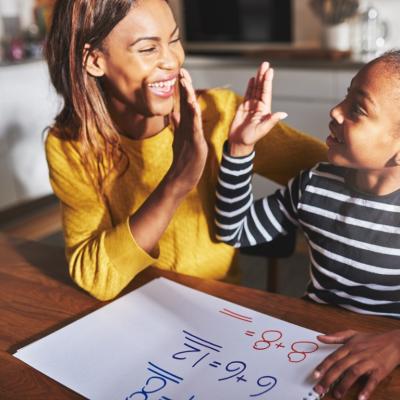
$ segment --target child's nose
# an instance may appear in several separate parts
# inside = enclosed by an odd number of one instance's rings
[[[343,117],[342,106],[341,108],[342,103],[339,103],[330,110],[330,117],[338,123],[341,124],[343,121]]]

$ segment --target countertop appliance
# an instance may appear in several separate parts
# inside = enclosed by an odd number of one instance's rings
[[[176,3],[180,13],[180,23],[183,28],[184,38],[187,51],[218,51],[218,49],[228,52],[240,51],[245,48],[261,48],[267,46],[292,45],[292,0],[181,0]]]

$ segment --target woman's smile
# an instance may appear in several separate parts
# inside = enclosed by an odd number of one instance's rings
[[[164,98],[166,98],[170,97],[174,94],[176,81],[177,81],[177,74],[175,74],[172,78],[168,78],[164,80],[160,80],[147,84],[147,86],[150,90],[150,92],[157,96]]]

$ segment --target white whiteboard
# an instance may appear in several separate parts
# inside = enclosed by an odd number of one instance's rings
[[[248,399],[265,400],[299,399],[313,400],[319,398],[313,391],[312,371],[336,346],[323,345],[315,338],[318,333],[257,312],[189,288],[163,278],[158,278],[65,327],[17,351],[16,357],[87,398],[95,400],[240,400]]]

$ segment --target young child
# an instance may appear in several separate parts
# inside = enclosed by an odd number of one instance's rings
[[[244,104],[240,107],[232,124],[229,139],[224,148],[217,189],[216,220],[217,238],[236,247],[250,246],[269,241],[295,227],[301,227],[308,242],[310,258],[310,281],[306,293],[308,298],[317,302],[333,304],[360,313],[400,318],[400,51],[392,51],[372,61],[361,69],[353,79],[345,99],[331,110],[330,134],[327,140],[329,162],[319,164],[290,181],[287,187],[266,198],[253,201],[251,185],[255,143],[280,119],[285,117],[284,113],[270,114],[273,70],[266,68],[249,82]],[[357,379],[365,374],[368,378],[358,398],[364,400],[368,398],[378,383],[400,363],[400,329],[379,335],[348,331],[318,337],[322,342],[344,344],[319,365],[314,374],[319,381],[315,389],[320,394],[325,393],[334,382],[340,379],[333,389],[334,398],[342,398]]]

